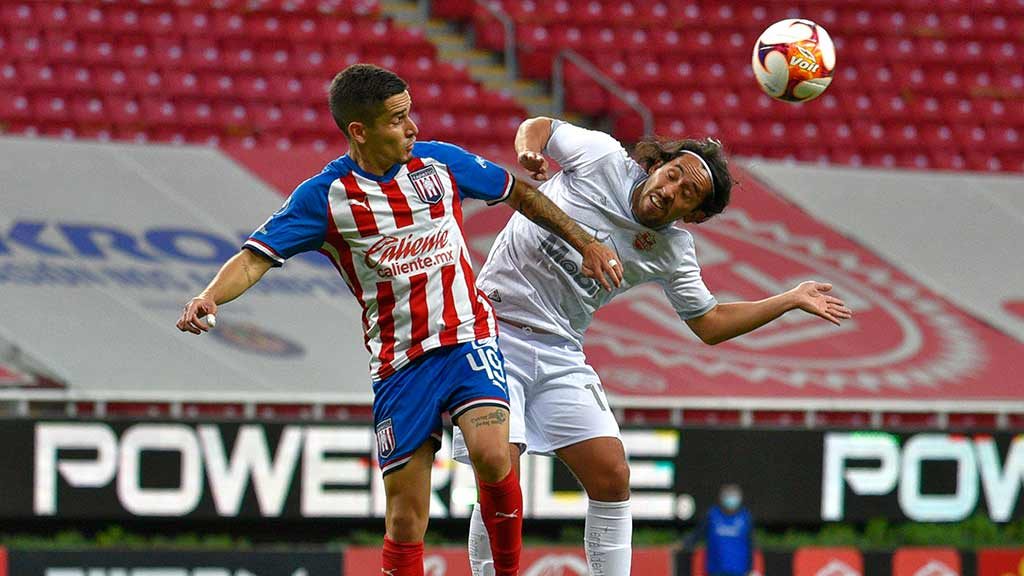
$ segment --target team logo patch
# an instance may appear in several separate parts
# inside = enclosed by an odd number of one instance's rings
[[[396,444],[391,417],[377,424],[376,428],[376,432],[378,452],[380,458],[386,458],[390,456],[394,450]]]
[[[643,251],[649,250],[651,248],[656,244],[656,238],[653,233],[647,231],[643,231],[636,234],[633,240],[633,245],[636,250]]]
[[[411,173],[408,176],[420,200],[428,204],[435,204],[443,198],[445,191],[442,182],[433,165],[431,165]]]

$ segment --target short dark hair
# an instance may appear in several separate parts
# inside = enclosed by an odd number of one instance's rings
[[[634,146],[634,156],[638,163],[646,170],[659,163],[666,163],[682,155],[685,150],[697,154],[710,166],[713,182],[713,193],[707,197],[697,209],[703,212],[709,217],[721,213],[729,203],[733,180],[728,168],[728,164],[721,142],[709,137],[698,140],[689,139],[677,140],[667,140],[654,138],[641,140]]]
[[[406,91],[408,86],[404,80],[391,71],[371,64],[352,64],[337,74],[332,81],[329,90],[329,105],[334,121],[348,138],[347,125],[352,122],[371,123],[382,111],[383,104],[388,98]]]

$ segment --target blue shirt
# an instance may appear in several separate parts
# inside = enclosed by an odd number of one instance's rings
[[[722,510],[720,506],[716,505],[709,510],[704,525],[705,537],[707,545],[706,570],[707,574],[742,575],[748,574],[752,568],[752,539],[753,523],[750,513],[745,507],[733,514],[728,514]]]

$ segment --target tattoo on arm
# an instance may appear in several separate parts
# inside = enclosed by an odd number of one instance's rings
[[[502,425],[507,419],[507,413],[505,410],[497,409],[494,411],[484,415],[472,418],[469,422],[476,428],[494,425]]]
[[[596,241],[595,237],[584,230],[553,202],[533,187],[517,182],[516,186],[521,187],[516,196],[517,204],[512,206],[529,219],[545,229],[556,234],[568,242],[573,248],[582,253],[582,249],[589,243]]]

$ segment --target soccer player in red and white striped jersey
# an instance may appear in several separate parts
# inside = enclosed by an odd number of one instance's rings
[[[463,434],[479,483],[480,505],[490,539],[496,576],[517,574],[521,543],[522,499],[517,478],[511,471],[508,437],[508,395],[494,312],[486,296],[477,288],[462,227],[461,201],[467,197],[506,203],[560,237],[581,254],[583,272],[610,290],[622,281],[616,253],[581,228],[547,198],[500,167],[454,145],[438,142],[416,143],[418,128],[409,116],[412,103],[405,81],[389,71],[363,63],[343,70],[331,84],[329,102],[333,117],[350,142],[349,153],[328,164],[321,173],[300,184],[286,202],[245,243],[242,250],[225,264],[207,288],[187,304],[177,327],[199,335],[208,327],[199,319],[248,290],[270,269],[299,253],[316,249],[329,258],[362,306],[362,325],[370,362],[378,458],[384,477],[387,506],[382,570],[391,576],[423,575],[423,538],[427,525],[431,465],[439,443],[442,413],[447,411]]]

